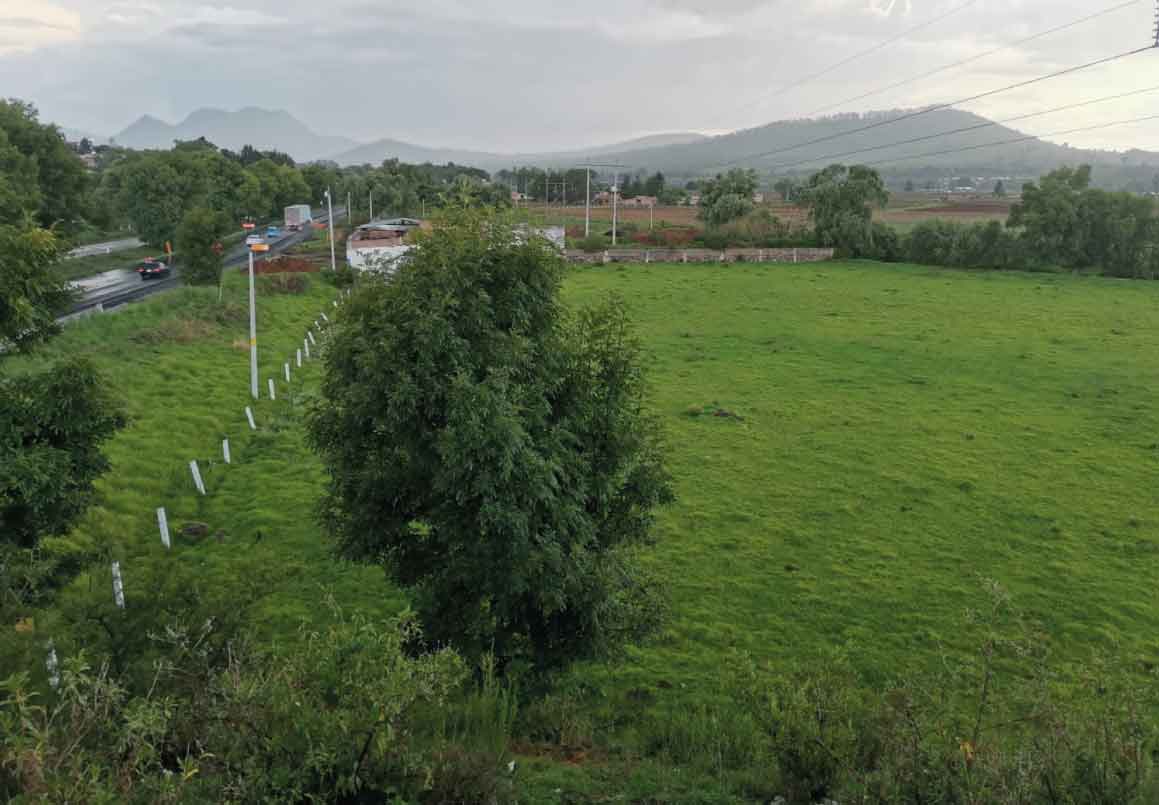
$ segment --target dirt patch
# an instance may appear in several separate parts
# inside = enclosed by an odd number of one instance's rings
[[[271,294],[302,294],[310,288],[310,279],[302,273],[275,273],[259,277],[259,288],[262,293]]]
[[[292,256],[281,255],[274,258],[256,261],[254,268],[255,274],[262,275],[296,273],[316,273],[320,271],[320,266],[312,261]],[[248,270],[248,266],[244,266],[239,270],[244,273]]]

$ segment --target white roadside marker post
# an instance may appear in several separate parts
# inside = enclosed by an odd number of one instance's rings
[[[198,491],[202,496],[206,496],[206,491],[198,465],[196,460],[192,460],[189,464],[195,485]]]
[[[311,357],[310,352],[310,346],[309,339],[304,339],[305,356],[308,361]]]
[[[286,362],[284,365],[284,374],[286,383],[291,383],[291,378],[290,363]]]
[[[123,580],[119,561],[112,561],[112,568],[113,588],[115,604],[118,608],[125,609],[125,602]]]
[[[273,378],[268,378],[268,387],[269,395],[271,400],[276,400],[276,395],[275,384]]]
[[[253,430],[257,430],[251,407],[247,406],[245,410],[249,426]]]
[[[307,333],[309,340],[312,344],[316,346],[317,343],[312,330]]]
[[[302,350],[298,349],[296,352],[296,360],[297,368],[301,368],[302,364]]]
[[[166,511],[164,507],[158,507],[156,512],[162,544],[168,549],[171,549],[171,540]]]
[[[222,444],[223,460],[227,465],[232,463],[231,458],[230,444],[228,439],[223,439]]]
[[[328,323],[330,321],[328,317],[324,311],[322,311],[321,314],[322,319]]]
[[[45,664],[48,675],[48,679],[50,686],[54,689],[59,688],[60,683],[59,664],[57,654],[55,648],[54,641],[50,639],[47,643],[47,655]]]

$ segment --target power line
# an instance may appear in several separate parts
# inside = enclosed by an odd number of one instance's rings
[[[1140,3],[1145,0],[1127,0],[1127,1],[1100,11],[992,49],[971,57],[941,66],[935,69],[859,95],[831,104],[807,112],[803,117],[808,118],[824,112],[886,92],[983,59],[1007,49],[1014,48],[1090,21],[1109,14]],[[1157,46],[1159,46],[1159,28],[1157,28]]]
[[[1036,112],[1028,113],[996,121],[989,121],[943,132],[893,142],[881,145],[868,147],[768,166],[768,170],[779,170],[811,163],[819,163],[854,155],[887,149],[969,132],[1079,108],[1147,93],[1159,91],[1159,84],[1143,89],[1111,95]]]
[[[921,116],[951,107],[985,98],[1098,66],[1156,49],[1156,45],[1150,44],[1146,46],[1123,52],[1079,65],[949,102],[938,104],[904,114],[898,117],[876,122],[862,127],[795,144],[737,158],[722,163],[718,163],[718,167],[726,167],[750,160],[758,159],[837,139],[858,133],[871,130]]]
[[[938,16],[912,27],[869,48],[852,55],[817,72],[804,76],[777,89],[772,94],[759,99],[742,110],[742,114],[746,113],[757,106],[811,82],[859,59],[879,51],[903,39],[912,34],[929,27],[974,5],[979,0],[965,0],[967,1]]]
[[[1159,114],[1121,120],[1038,135],[1026,135],[1021,137],[964,147],[948,149],[909,156],[872,161],[862,164],[869,166],[913,161],[934,156],[939,156],[991,147],[1016,144],[1048,137],[1056,137],[1125,125],[1155,120],[1159,120]]]

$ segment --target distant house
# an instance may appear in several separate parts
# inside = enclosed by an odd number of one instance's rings
[[[754,193],[752,199],[755,204],[764,204],[766,200],[766,194],[759,191]]]
[[[621,200],[621,204],[625,207],[636,208],[642,208],[653,207],[657,205],[658,201],[657,197],[651,196],[637,196],[629,198],[625,198]]]
[[[612,201],[612,193],[604,190],[593,195],[592,199],[592,203],[596,205],[611,205]]]
[[[396,218],[370,222],[358,227],[347,241],[347,264],[355,269],[393,273],[399,260],[413,248],[405,242],[406,236],[412,231],[421,227],[422,221],[410,218]]]
[[[699,206],[701,201],[701,197],[700,193],[691,193],[688,198],[688,204],[691,206]]]
[[[513,190],[511,193],[511,201],[516,204],[523,202],[527,202],[529,200],[529,196],[525,193]]]

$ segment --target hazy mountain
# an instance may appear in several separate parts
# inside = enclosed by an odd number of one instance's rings
[[[688,176],[723,171],[730,167],[753,167],[763,174],[808,173],[833,162],[874,164],[885,174],[903,175],[1036,176],[1062,165],[1085,162],[1106,168],[1113,167],[1122,172],[1131,165],[1159,167],[1159,153],[1140,151],[1120,152],[1077,149],[1036,139],[996,146],[989,144],[1026,137],[1023,133],[968,112],[944,108],[901,120],[914,110],[896,110],[806,120],[784,121],[691,143],[606,153],[606,159],[628,163],[634,170],[660,170],[673,176]],[[873,125],[873,129],[846,134]]]
[[[323,158],[348,149],[357,144],[345,137],[319,135],[285,111],[248,107],[235,111],[207,108],[196,110],[178,124],[173,125],[148,115],[143,116],[113,138],[118,145],[134,148],[170,148],[175,140],[192,140],[202,136],[220,147],[236,150],[247,144],[263,150],[274,149],[288,153],[297,160],[306,161]]]
[[[429,148],[391,139],[382,139],[333,156],[332,160],[342,165],[367,164],[378,164],[387,159],[397,159],[403,162],[417,163],[430,162],[438,164],[452,162],[493,171],[515,165],[533,165],[537,164],[568,165],[590,158],[603,158],[609,154],[628,154],[645,149],[704,142],[710,138],[698,133],[670,133],[643,137],[619,143],[569,151],[542,153],[517,153],[507,154],[459,149]]]

